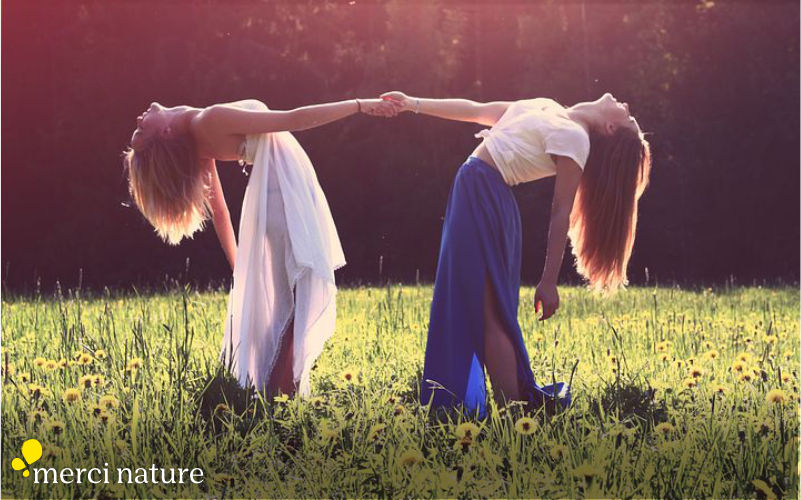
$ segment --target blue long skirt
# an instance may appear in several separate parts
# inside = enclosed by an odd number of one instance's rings
[[[527,401],[541,401],[557,392],[563,405],[569,404],[569,389],[562,383],[543,387],[536,385],[517,318],[519,297],[522,239],[520,213],[511,189],[504,181],[500,173],[478,158],[471,156],[460,168],[451,187],[443,228],[430,317],[421,390],[421,405],[431,404],[431,408],[461,406],[465,414],[486,418],[486,392],[484,368],[484,305],[485,279],[489,279],[496,297],[501,321],[515,348],[517,377],[522,396]]]

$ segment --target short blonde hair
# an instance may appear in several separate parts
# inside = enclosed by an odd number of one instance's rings
[[[173,138],[153,137],[143,147],[136,150],[129,148],[123,152],[123,164],[128,176],[129,192],[136,206],[153,227],[160,238],[171,245],[177,245],[184,237],[191,238],[196,231],[202,230],[211,213],[211,209],[208,201],[210,188],[194,148],[194,142],[190,136],[185,135]]]

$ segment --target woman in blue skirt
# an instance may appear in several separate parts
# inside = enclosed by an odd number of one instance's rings
[[[570,387],[563,383],[541,386],[535,382],[517,318],[521,267],[521,220],[511,186],[556,175],[545,265],[535,293],[535,311],[542,307],[541,321],[551,317],[559,307],[557,279],[569,235],[577,269],[593,289],[610,292],[627,284],[626,269],[635,237],[638,201],[648,183],[650,174],[650,147],[626,103],[619,103],[609,92],[593,102],[582,102],[566,108],[552,99],[540,98],[510,102],[501,101],[481,103],[463,99],[427,99],[410,97],[400,92],[388,92],[381,97],[394,102],[401,110],[490,126],[476,135],[484,140],[460,168],[451,187],[444,223],[431,308],[420,403],[436,408],[462,405],[468,414],[486,418],[485,366],[490,377],[499,407],[509,400],[525,400],[528,409],[565,407],[571,403]]]

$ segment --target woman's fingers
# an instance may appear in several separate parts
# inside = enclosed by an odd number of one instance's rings
[[[400,110],[398,104],[390,100],[369,99],[362,102],[362,109],[364,113],[374,116],[393,117],[397,115]]]

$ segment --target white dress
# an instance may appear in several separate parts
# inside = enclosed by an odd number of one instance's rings
[[[287,326],[294,315],[293,378],[302,397],[310,393],[310,370],[334,330],[336,313],[334,271],[345,265],[344,256],[327,202],[308,156],[290,132],[276,132],[246,136],[240,162],[253,165],[243,201],[232,287],[229,297],[221,359],[242,385],[264,390],[277,358]],[[241,106],[256,110],[268,109],[262,102],[242,101]]]

